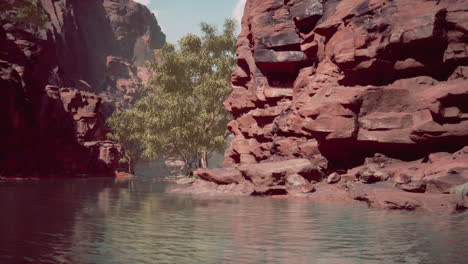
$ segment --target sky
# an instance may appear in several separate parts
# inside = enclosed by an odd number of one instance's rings
[[[158,22],[167,38],[167,42],[175,44],[180,38],[189,33],[200,35],[199,25],[201,21],[216,25],[221,31],[225,18],[233,18],[240,22],[246,0],[133,0],[145,5],[156,15]]]

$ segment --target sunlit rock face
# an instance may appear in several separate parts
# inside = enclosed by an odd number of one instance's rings
[[[93,1],[71,0],[41,0],[40,5],[47,14],[49,20],[43,28],[21,25],[11,21],[12,13],[3,12],[0,16],[0,118],[0,176],[22,175],[27,176],[93,174],[112,175],[122,155],[122,148],[117,144],[107,141],[105,136],[109,129],[105,126],[105,120],[115,109],[129,106],[138,98],[140,89],[148,74],[142,66],[145,61],[155,61],[157,49],[161,48],[165,42],[165,36],[161,31],[154,15],[144,6],[129,0],[111,0]]]
[[[346,169],[363,164],[365,158],[379,153],[402,160],[414,160],[425,157],[434,152],[454,152],[468,144],[468,56],[467,52],[468,2],[461,0],[443,0],[439,1],[405,0],[386,1],[382,0],[247,0],[237,49],[238,65],[232,76],[232,92],[225,105],[235,118],[228,126],[235,137],[225,155],[225,165],[302,158],[326,157],[331,168]]]

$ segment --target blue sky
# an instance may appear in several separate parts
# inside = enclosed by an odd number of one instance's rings
[[[188,33],[200,34],[199,25],[202,21],[217,25],[221,30],[225,18],[234,18],[240,21],[242,14],[244,5],[246,0],[133,0],[145,5],[155,14],[162,29],[167,37],[167,41],[171,43],[176,43],[180,38]]]

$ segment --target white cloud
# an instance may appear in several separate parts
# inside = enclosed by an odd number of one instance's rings
[[[134,0],[135,2],[145,5],[149,5],[151,2],[151,0]]]
[[[240,25],[242,18],[243,14],[245,5],[246,4],[246,0],[238,0],[238,1],[235,6],[233,10],[232,11],[232,17],[238,21]]]

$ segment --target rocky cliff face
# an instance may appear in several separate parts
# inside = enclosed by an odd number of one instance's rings
[[[238,66],[232,76],[233,92],[224,105],[235,117],[228,127],[236,137],[226,155],[225,164],[250,163],[322,155],[336,168],[348,168],[362,164],[366,157],[379,153],[405,160],[413,160],[438,151],[454,152],[468,144],[468,55],[467,51],[468,5],[466,1],[449,0],[431,1],[397,0],[393,1],[365,0],[273,0],[265,1],[249,0],[246,5],[238,47]]]
[[[157,23],[156,19],[146,7],[130,0],[98,0],[92,1],[70,0],[40,0],[40,6],[47,14],[49,21],[44,27],[16,23],[10,18],[15,15],[15,10],[0,13],[0,85],[2,89],[0,99],[0,175],[16,175],[33,176],[37,175],[96,174],[111,174],[117,166],[123,151],[119,145],[105,140],[106,128],[104,120],[114,109],[131,104],[138,95],[141,86],[147,76],[142,65],[146,60],[155,61],[155,51],[165,43],[165,37]]]
[[[187,189],[177,191],[230,193],[253,195],[285,195],[303,196],[318,200],[363,200],[373,207],[408,210],[423,209],[434,211],[454,212],[468,208],[468,72],[468,2],[461,0],[340,0],[247,0],[237,49],[238,65],[232,76],[232,92],[225,105],[235,118],[228,126],[235,137],[225,155],[225,168],[213,170],[199,169],[193,173],[199,178]]]

